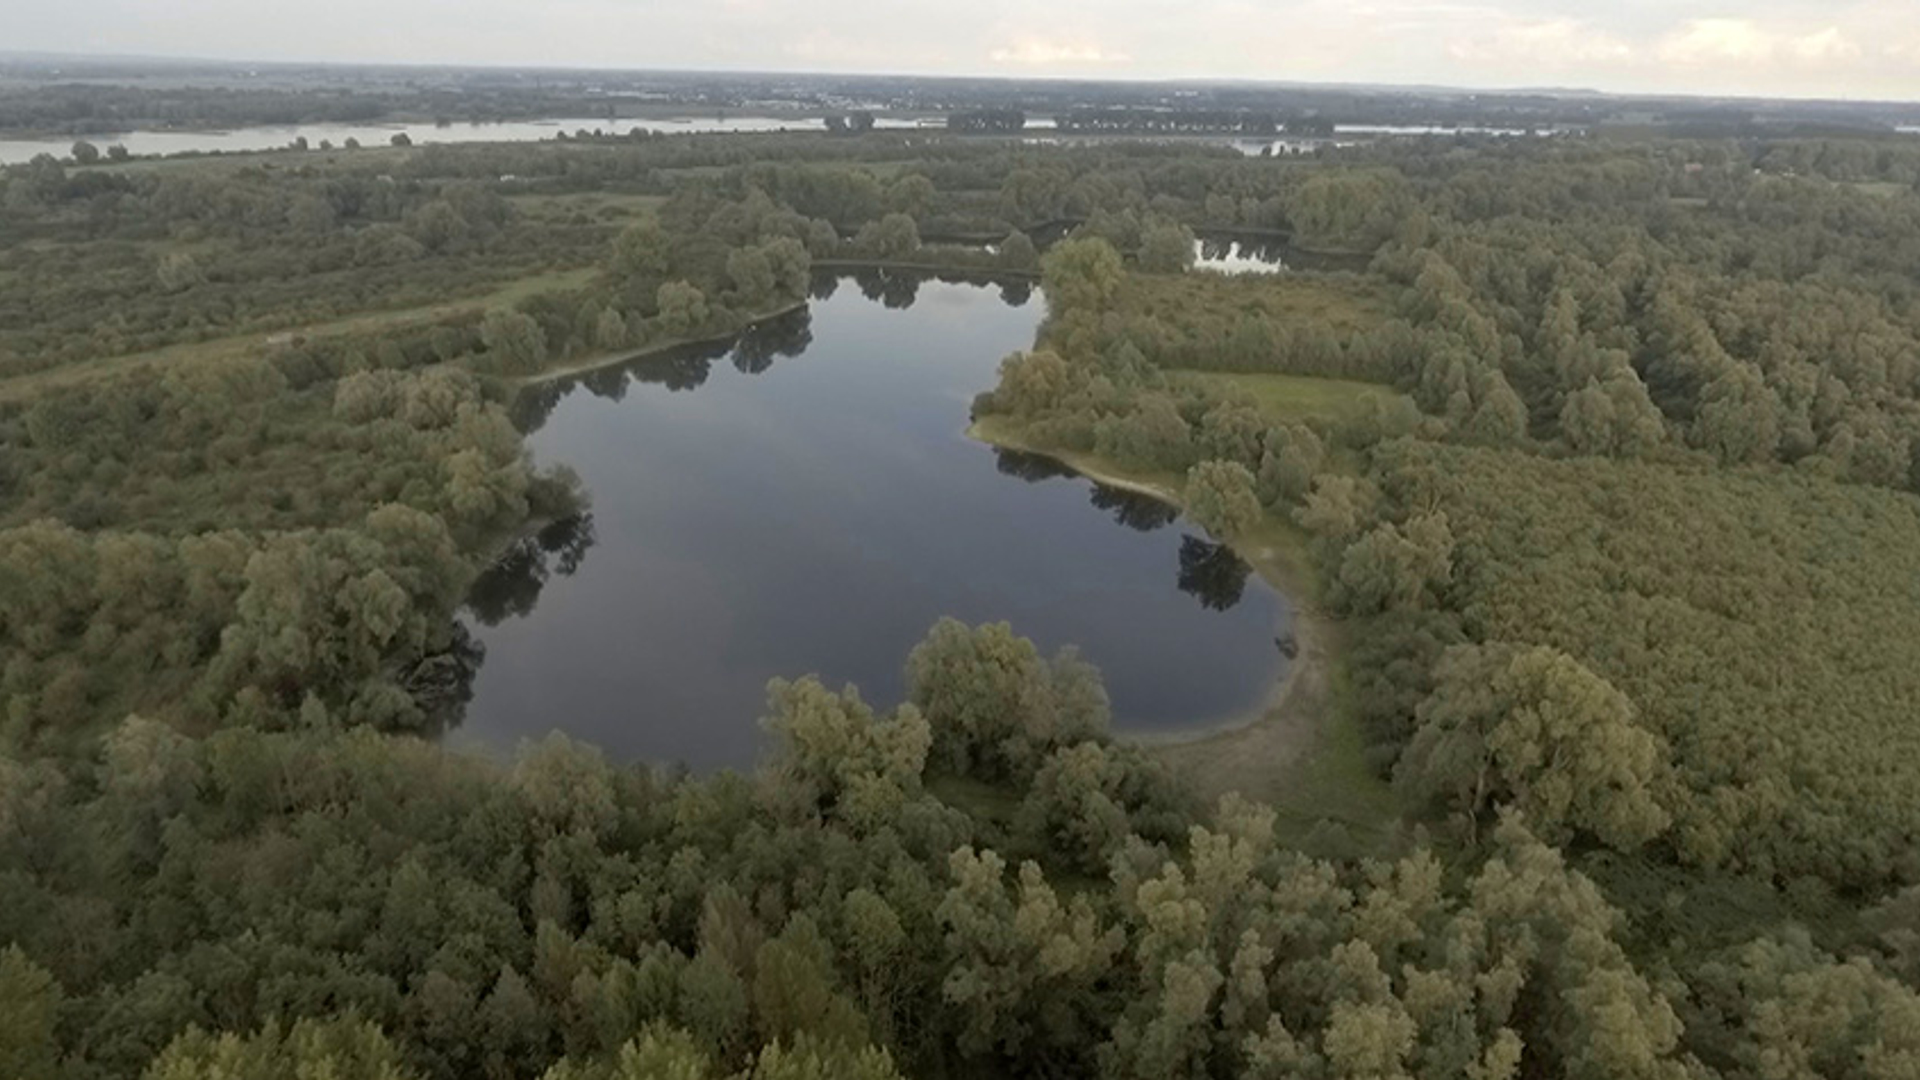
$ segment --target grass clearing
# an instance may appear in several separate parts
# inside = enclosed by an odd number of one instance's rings
[[[1282,322],[1319,323],[1340,334],[1367,331],[1393,314],[1393,295],[1381,281],[1357,275],[1334,274],[1221,275],[1192,273],[1179,275],[1129,274],[1116,304],[1133,314],[1155,317],[1171,326],[1189,328],[1231,325],[1243,314],[1264,315]]]
[[[1845,185],[1867,195],[1880,198],[1896,198],[1903,195],[1912,194],[1915,190],[1911,185],[1894,182],[1852,182]]]
[[[598,221],[635,219],[653,213],[668,200],[664,196],[597,192],[580,194],[512,194],[507,200],[530,220],[545,222],[565,222],[579,214]]]
[[[148,351],[94,359],[0,380],[0,401],[21,401],[56,388],[114,376],[145,366],[194,359],[220,359],[247,355],[265,347],[270,339],[290,334],[319,338],[438,320],[453,315],[512,305],[536,294],[584,287],[600,272],[596,266],[575,269],[546,271],[512,281],[483,294],[400,310],[355,314],[319,323],[244,334],[198,342],[187,342]]]
[[[1369,398],[1401,396],[1389,386],[1348,380],[1279,374],[1192,373],[1188,376],[1213,387],[1240,392],[1250,397],[1261,410],[1277,421],[1302,421],[1315,419],[1333,422],[1352,420],[1365,416],[1371,406]]]

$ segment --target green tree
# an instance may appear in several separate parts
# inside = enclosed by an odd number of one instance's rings
[[[710,1052],[685,1031],[656,1023],[648,1026],[640,1036],[626,1043],[611,1060],[599,1061],[564,1060],[543,1073],[542,1080],[716,1080],[718,1074]]]
[[[1193,465],[1195,450],[1192,429],[1172,398],[1163,394],[1154,394],[1136,402],[1131,410],[1101,418],[1094,427],[1096,449],[1101,454],[1129,465],[1138,465],[1158,469],[1186,470]]]
[[[1187,514],[1200,526],[1220,538],[1229,540],[1243,535],[1261,522],[1263,511],[1255,487],[1254,475],[1237,461],[1202,461],[1188,471],[1183,494]]]
[[[1195,260],[1195,239],[1191,230],[1176,222],[1160,222],[1142,229],[1137,258],[1140,268],[1147,273],[1181,273],[1191,268]]]
[[[631,336],[626,321],[615,307],[607,307],[601,311],[595,323],[594,342],[597,348],[605,352],[614,352],[626,348],[631,342]]]
[[[1494,445],[1509,445],[1523,440],[1527,434],[1527,414],[1524,402],[1498,371],[1487,371],[1480,381],[1475,393],[1475,405],[1468,426],[1469,434],[1478,441]]]
[[[706,325],[711,316],[705,295],[696,286],[684,281],[669,281],[659,286],[657,297],[660,324],[664,333],[670,336],[681,337],[694,333]]]
[[[773,267],[765,252],[758,247],[737,248],[727,255],[727,277],[733,284],[738,301],[749,308],[764,305],[773,297],[776,285]]]
[[[1570,448],[1578,453],[1604,455],[1613,453],[1616,448],[1617,419],[1612,397],[1595,382],[1590,382],[1587,386],[1568,395],[1559,417],[1561,433]]]
[[[909,655],[907,665],[908,698],[931,726],[930,763],[949,771],[988,778],[1030,775],[1049,748],[1103,735],[1108,721],[1108,703],[1091,668],[1070,651],[1044,662],[1030,640],[1016,635],[1006,622],[973,627],[943,617]]]
[[[1668,757],[1664,740],[1636,724],[1632,705],[1623,694],[1569,656],[1547,647],[1457,646],[1441,659],[1433,692],[1419,708],[1417,732],[1397,770],[1396,779],[1415,798],[1442,802],[1476,819],[1495,804],[1519,809],[1535,828],[1558,837],[1581,831],[1623,851],[1633,849],[1665,830],[1671,818],[1657,796]]]
[[[670,243],[667,234],[656,218],[647,216],[623,229],[613,240],[608,265],[608,273],[623,284],[635,286],[643,293],[653,292],[666,278],[670,264]]]
[[[188,252],[174,251],[162,256],[156,269],[156,280],[163,291],[175,293],[189,289],[206,281],[206,276],[195,258]]]
[[[1694,429],[1695,441],[1730,464],[1763,462],[1772,459],[1779,445],[1781,429],[1779,399],[1752,369],[1737,364],[1705,386],[1701,396],[1702,405]]]
[[[1120,254],[1106,241],[1096,238],[1073,238],[1054,245],[1041,260],[1042,286],[1057,312],[1102,310],[1112,302],[1124,281],[1124,267]]]
[[[61,1054],[57,1031],[63,1000],[62,990],[51,974],[34,964],[15,944],[0,950],[0,1076],[25,1080],[53,1080],[62,1075],[60,1064]],[[5,807],[0,804],[0,829],[7,825]],[[9,779],[0,775],[0,788],[11,786]]]
[[[800,300],[807,296],[811,283],[812,257],[806,246],[798,240],[788,237],[779,237],[768,242],[762,249],[770,268],[773,284],[773,295],[779,299]]]
[[[998,260],[1003,267],[1015,270],[1030,271],[1038,268],[1040,259],[1037,249],[1028,235],[1016,229],[1001,242],[998,254]]]
[[[886,189],[886,202],[889,210],[913,218],[923,217],[928,211],[936,196],[935,186],[928,177],[920,173],[906,173],[896,178]]]
[[[933,736],[928,723],[911,703],[889,718],[880,720],[851,687],[837,696],[811,677],[792,683],[776,679],[769,685],[770,715],[763,723],[780,745],[766,771],[779,805],[804,819],[839,819],[864,832],[892,822],[910,796],[917,795]]]
[[[828,944],[809,915],[800,912],[791,919],[780,935],[762,945],[755,959],[753,987],[754,1013],[763,1043],[790,1043],[805,1035],[838,1045],[857,1046],[867,1043],[867,1023],[856,1007],[836,987]]]
[[[874,1047],[859,1047],[811,1037],[801,1037],[788,1046],[776,1043],[762,1049],[755,1061],[750,1080],[902,1080],[886,1050]]]
[[[1008,889],[1005,861],[994,852],[961,847],[948,858],[953,883],[939,903],[937,917],[944,934],[946,963],[941,995],[954,1011],[958,1047],[968,1055],[983,1056],[997,1052],[1018,1061],[1025,1054],[1081,1050],[1095,1037],[1088,1012],[1095,1003],[1094,989],[1111,973],[1125,937],[1118,928],[1105,927],[1085,897],[1063,903],[1034,862],[1021,865],[1017,889]]]
[[[495,309],[488,312],[482,322],[480,334],[490,362],[494,369],[504,373],[523,374],[538,371],[547,362],[548,344],[544,331],[532,317],[518,311]]]
[[[1264,505],[1277,510],[1288,504],[1302,501],[1311,491],[1315,473],[1320,469],[1324,456],[1324,446],[1316,434],[1304,425],[1295,424],[1269,430],[1263,439],[1263,448],[1256,478],[1258,493]]]
[[[1080,380],[1072,366],[1053,350],[1013,353],[1000,363],[998,382],[990,397],[993,410],[1026,419],[1043,416],[1062,408],[1078,387]]]
[[[1299,188],[1288,209],[1295,228],[1297,242],[1315,247],[1357,251],[1372,251],[1392,236],[1396,228],[1411,212],[1412,195],[1405,180],[1398,173],[1383,171],[1324,170],[1313,173]]]
[[[897,261],[909,259],[919,250],[921,242],[917,225],[913,218],[903,213],[893,212],[863,226],[855,238],[854,246],[864,256],[878,260]]]
[[[147,1068],[144,1080],[284,1080],[289,1077],[324,1077],[328,1080],[413,1080],[417,1076],[379,1027],[350,1016],[335,1020],[302,1019],[285,1030],[273,1023],[251,1035],[211,1035],[195,1028],[174,1040]]]
[[[1387,522],[1376,526],[1346,548],[1339,563],[1338,591],[1348,608],[1356,613],[1371,614],[1390,609],[1411,609],[1431,606],[1449,582],[1453,568],[1454,541],[1445,512],[1417,515],[1402,526]]]

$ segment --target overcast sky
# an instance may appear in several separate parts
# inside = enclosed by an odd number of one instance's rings
[[[1564,86],[1620,91],[1669,91],[1920,100],[1920,0],[1122,0],[596,0],[268,0],[0,0],[0,48],[272,60],[312,60],[1137,78],[1192,77],[1442,84],[1479,87]]]

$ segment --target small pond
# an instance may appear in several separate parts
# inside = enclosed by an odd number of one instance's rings
[[[590,516],[553,526],[523,544],[475,587],[466,618],[485,653],[456,742],[503,748],[558,728],[627,760],[681,761],[695,768],[749,767],[759,758],[765,681],[817,672],[832,687],[855,682],[869,702],[888,707],[902,698],[905,655],[939,617],[1009,622],[1049,653],[1071,643],[1103,670],[1120,732],[1188,731],[1254,715],[1281,675],[1289,606],[1242,562],[1158,501],[1088,482],[1036,456],[998,452],[965,436],[971,398],[994,384],[999,359],[1031,344],[1044,302],[1024,289],[870,274],[856,280],[822,280],[810,309],[767,323],[732,344],[638,360],[530,391],[518,409],[538,461],[575,467],[593,496]]]
[[[1208,233],[1195,241],[1195,267],[1199,270],[1230,274],[1247,273],[1273,274],[1294,271],[1316,272],[1365,271],[1372,257],[1365,254],[1318,252],[1295,247],[1285,235],[1254,236],[1222,233]]]

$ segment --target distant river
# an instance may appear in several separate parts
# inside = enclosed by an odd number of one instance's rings
[[[435,143],[539,141],[585,129],[624,134],[635,129],[669,133],[708,132],[825,131],[824,121],[814,117],[711,116],[680,119],[619,119],[591,118],[468,124],[312,124],[254,127],[220,131],[140,131],[85,136],[85,140],[104,151],[112,144],[124,145],[132,155],[165,155],[190,152],[242,152],[286,148],[298,138],[305,138],[310,148],[318,149],[323,141],[340,148],[350,138],[367,147],[389,145],[394,135],[404,133],[416,145]],[[23,163],[42,153],[65,159],[77,139],[65,136],[54,140],[0,140],[0,165]],[[906,120],[879,120],[876,127],[903,128],[914,126]]]
[[[538,461],[575,467],[594,500],[589,519],[557,525],[525,544],[475,588],[466,617],[485,651],[466,716],[450,740],[503,748],[558,728],[627,760],[681,761],[698,768],[751,766],[760,752],[765,681],[817,672],[831,687],[856,682],[868,701],[888,708],[902,698],[905,654],[943,614],[975,622],[1006,620],[1048,652],[1073,643],[1104,672],[1120,732],[1190,731],[1257,712],[1286,664],[1276,644],[1291,616],[1286,601],[1163,503],[1088,482],[1029,455],[1000,453],[965,436],[971,398],[994,384],[1000,359],[1032,343],[1043,302],[1019,290],[869,275],[859,280],[823,280],[810,310],[765,326],[737,344],[629,363],[531,392],[517,408]]]

